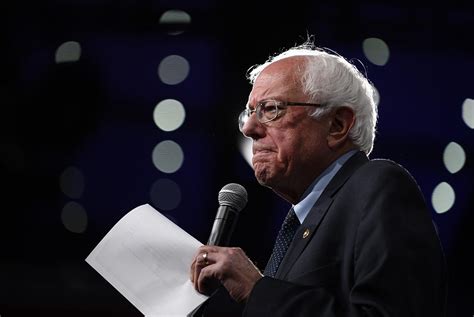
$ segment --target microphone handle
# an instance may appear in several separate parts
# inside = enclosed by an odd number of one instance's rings
[[[237,220],[238,213],[234,209],[229,206],[221,205],[218,209],[217,213],[211,232],[207,245],[224,246],[228,246],[231,236],[236,224]]]

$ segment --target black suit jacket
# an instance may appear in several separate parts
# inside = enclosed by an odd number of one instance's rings
[[[409,173],[400,165],[388,160],[369,160],[363,152],[358,152],[346,162],[331,181],[298,230],[274,278],[264,277],[257,282],[243,310],[243,316],[388,316],[428,316],[433,317],[444,316],[446,297],[446,273],[443,252],[434,226],[419,187]]]

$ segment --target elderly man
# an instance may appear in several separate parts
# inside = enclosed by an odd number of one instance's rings
[[[242,133],[253,140],[253,166],[257,180],[293,205],[284,222],[263,275],[241,249],[212,246],[201,246],[191,266],[191,280],[199,292],[211,294],[219,283],[225,288],[232,299],[240,305],[245,316],[443,316],[445,311],[445,264],[441,246],[423,197],[415,181],[405,169],[393,161],[367,158],[373,147],[377,114],[373,86],[354,66],[342,57],[315,47],[309,40],[302,45],[290,49],[253,68],[248,75],[253,85],[246,108],[239,117],[239,125]]]

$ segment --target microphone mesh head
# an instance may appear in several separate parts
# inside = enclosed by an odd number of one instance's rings
[[[233,208],[238,212],[239,212],[246,206],[247,202],[247,192],[245,188],[241,185],[236,183],[229,183],[222,188],[219,192],[218,197],[219,205],[224,205],[229,206]]]

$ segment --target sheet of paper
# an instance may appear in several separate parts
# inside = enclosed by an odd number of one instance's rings
[[[197,293],[189,279],[189,268],[196,251],[202,244],[148,204],[145,204],[134,209],[125,215],[106,235],[85,260],[124,296],[142,313],[147,316],[185,316],[205,301],[207,296]]]

